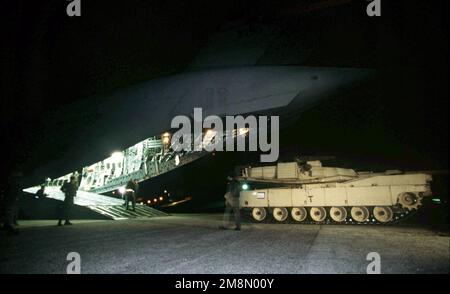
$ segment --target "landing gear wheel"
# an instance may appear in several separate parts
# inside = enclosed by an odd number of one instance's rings
[[[403,193],[399,195],[398,199],[398,203],[404,208],[408,209],[409,210],[418,209],[418,207],[422,205],[422,198],[420,195],[413,193],[406,192],[408,193]]]
[[[376,220],[382,223],[386,223],[392,221],[393,217],[393,212],[391,208],[387,206],[378,206],[373,209],[373,214]]]
[[[361,207],[352,207],[351,211],[351,215],[354,220],[358,222],[364,222],[368,220],[369,216],[369,212],[368,208],[364,206],[359,206]]]
[[[267,213],[265,208],[261,207],[260,208],[256,207],[252,209],[252,216],[254,220],[259,222],[263,221],[266,217]]]
[[[291,211],[291,215],[294,220],[298,222],[301,222],[305,220],[307,216],[307,212],[305,208],[303,207],[293,207]]]
[[[288,210],[286,208],[282,207],[280,208],[274,208],[273,211],[273,215],[274,219],[280,222],[282,222],[286,220],[288,216]]]
[[[310,210],[310,215],[311,219],[317,222],[321,222],[325,220],[327,215],[324,207],[312,207]]]
[[[347,216],[347,212],[345,208],[343,207],[331,207],[330,210],[330,217],[336,222],[344,222]]]

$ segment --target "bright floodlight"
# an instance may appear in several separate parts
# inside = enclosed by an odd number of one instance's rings
[[[120,194],[124,194],[126,190],[125,187],[122,186],[121,188],[120,186],[118,190]]]
[[[238,135],[240,136],[244,135],[249,132],[249,128],[239,128],[238,131]]]
[[[170,143],[170,133],[166,132],[162,134],[162,140],[163,144],[167,144],[166,145]]]
[[[122,156],[123,158],[123,156],[122,152],[118,151],[117,152],[113,152],[111,156],[112,159],[120,159]]]
[[[243,184],[242,187],[243,190],[248,190],[249,187],[248,184]]]

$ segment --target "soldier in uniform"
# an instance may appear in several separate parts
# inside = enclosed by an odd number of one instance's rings
[[[9,179],[8,184],[4,198],[4,219],[3,228],[10,234],[17,234],[18,230],[13,225],[18,225],[17,222],[18,207],[22,192],[21,187],[21,183],[22,173],[19,171],[14,171]]]
[[[137,179],[133,179],[135,180],[130,180],[127,184],[125,189],[126,206],[125,204],[127,211],[129,208],[129,201],[133,202],[132,203],[132,210],[135,211],[136,196],[138,191],[139,185]]]
[[[69,220],[70,212],[74,202],[78,188],[78,184],[76,176],[72,175],[70,178],[70,182],[65,182],[61,188],[61,191],[65,194],[65,198],[62,204],[58,223],[58,227],[62,225],[62,219],[66,220],[65,221],[64,225],[72,225],[72,224]]]
[[[40,189],[37,191],[35,195],[40,199],[42,199],[48,196],[45,192],[45,185],[41,185]]]
[[[225,210],[223,220],[223,224],[218,228],[222,229],[226,229],[229,222],[231,215],[232,211],[234,215],[235,225],[236,225],[235,230],[240,231],[241,227],[240,217],[239,202],[239,193],[240,191],[239,186],[239,182],[235,179],[233,175],[229,175],[227,178],[227,191],[225,195]]]

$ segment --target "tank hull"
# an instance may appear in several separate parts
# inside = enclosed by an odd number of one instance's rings
[[[431,175],[424,173],[413,173],[389,174],[389,172],[381,173],[361,173],[341,171],[335,168],[336,173],[308,179],[301,175],[301,168],[294,172],[289,173],[284,170],[280,173],[276,171],[270,170],[271,175],[276,174],[270,181],[274,182],[274,187],[244,191],[240,192],[240,208],[252,210],[253,220],[262,221],[261,217],[255,217],[255,212],[261,212],[257,216],[265,215],[270,216],[279,221],[285,221],[286,211],[291,216],[290,220],[299,221],[312,220],[316,222],[332,221],[337,222],[357,222],[362,223],[375,222],[388,223],[396,220],[420,208],[424,197],[431,196],[430,183],[432,179]],[[267,184],[267,179],[241,178],[241,180],[253,182],[263,182]],[[308,171],[309,176],[314,174],[314,167]],[[285,179],[286,175],[290,176],[290,179]],[[306,213],[308,218],[302,217]],[[285,169],[286,163],[281,168]],[[292,164],[291,169],[296,168]],[[282,178],[277,177],[281,173]],[[320,167],[322,173],[324,168]]]

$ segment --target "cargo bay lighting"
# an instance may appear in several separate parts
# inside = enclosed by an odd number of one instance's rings
[[[162,140],[163,144],[167,144],[166,145],[170,143],[170,134],[167,132],[165,132],[162,136]]]
[[[115,151],[117,152],[113,152],[111,155],[111,158],[116,160],[120,159],[123,155],[122,152],[118,151]]]

